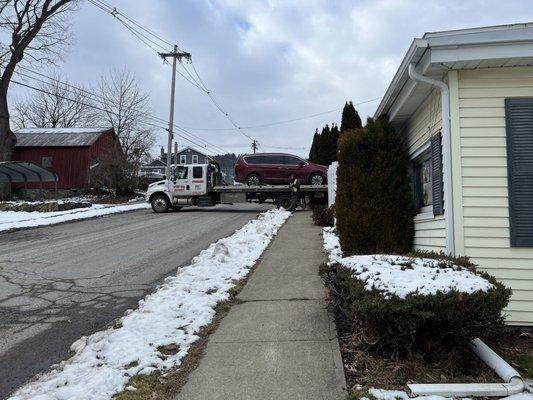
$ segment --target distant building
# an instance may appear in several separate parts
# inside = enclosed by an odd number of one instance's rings
[[[107,127],[103,128],[25,128],[15,132],[17,139],[13,156],[13,161],[31,161],[57,173],[60,177],[57,186],[60,189],[85,189],[89,187],[89,171],[98,165],[100,159],[115,149],[117,145],[117,138],[113,128]],[[48,182],[42,187],[50,189],[54,188],[54,184]],[[36,184],[28,184],[27,187],[31,189]]]
[[[172,153],[172,164],[178,163],[179,164],[203,164],[207,163],[210,157],[207,155],[191,147],[185,147],[177,152],[177,160],[175,153]],[[151,162],[141,167],[140,171],[140,175],[151,179],[162,178],[165,173],[167,158],[167,154],[162,147],[161,150],[160,157],[155,159]]]

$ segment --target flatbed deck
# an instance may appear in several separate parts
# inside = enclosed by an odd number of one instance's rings
[[[212,191],[216,193],[271,193],[290,192],[289,185],[260,185],[256,186],[242,185],[223,185],[219,186],[214,186]],[[305,193],[328,192],[328,185],[301,185],[300,188],[301,193]]]

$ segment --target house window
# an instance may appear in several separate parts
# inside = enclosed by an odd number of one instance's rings
[[[42,157],[41,165],[45,168],[52,168],[53,161],[53,157],[51,156],[44,156],[46,157]]]
[[[414,188],[414,195],[415,207],[420,213],[424,212],[428,212],[432,211],[433,199],[432,193],[433,189],[432,167],[430,150],[429,150],[414,160],[413,165],[414,180],[413,184]]]
[[[187,158],[185,154],[181,154],[183,155],[180,155],[180,164],[187,164]]]
[[[431,137],[429,141],[413,159],[412,162],[413,190],[415,207],[419,213],[427,213],[432,212],[434,216],[443,214],[444,210],[443,197],[442,158],[442,151],[441,134],[437,133]]]
[[[193,156],[192,154],[192,164],[198,164],[198,155],[194,154]]]

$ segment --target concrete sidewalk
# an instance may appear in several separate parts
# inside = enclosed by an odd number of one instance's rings
[[[312,224],[310,212],[297,212],[291,217],[265,252],[258,266],[238,297],[243,303],[234,305],[217,330],[210,338],[205,355],[176,399],[180,400],[243,399],[258,400],[267,399],[338,400],[346,398],[344,373],[334,324],[326,308],[326,291],[318,274],[318,266],[325,261],[320,228]]]

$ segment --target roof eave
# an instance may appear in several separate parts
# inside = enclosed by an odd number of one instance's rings
[[[377,118],[388,113],[390,107],[399,93],[397,93],[405,83],[405,78],[408,77],[408,66],[412,63],[418,63],[422,56],[428,46],[428,41],[420,38],[415,38],[411,44],[399,67],[381,101],[373,117]]]

